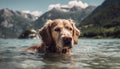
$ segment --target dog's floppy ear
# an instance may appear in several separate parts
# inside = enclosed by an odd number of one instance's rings
[[[75,26],[74,24],[74,31],[73,36],[74,40],[74,44],[77,44],[78,43],[78,39],[80,34],[80,32]]]
[[[77,44],[78,43],[78,39],[80,34],[80,32],[76,27],[74,22],[73,22],[74,21],[70,19],[71,20],[69,20],[71,24],[72,22],[73,29],[73,34],[74,44]]]
[[[53,41],[51,33],[51,27],[50,27],[52,20],[48,20],[46,24],[39,30],[39,33],[44,43],[48,46],[52,44],[53,42],[51,41]]]

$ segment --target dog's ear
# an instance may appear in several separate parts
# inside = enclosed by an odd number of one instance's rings
[[[46,24],[39,30],[39,33],[44,43],[48,46],[52,44],[53,42],[52,36],[51,33],[51,26],[50,28],[52,21],[53,20],[48,20]]]
[[[73,27],[73,34],[74,44],[77,44],[78,43],[78,39],[80,34],[80,32],[76,27],[74,22],[72,21],[74,20],[69,19],[69,20]]]
[[[73,33],[74,31],[73,36],[74,40],[74,44],[77,44],[78,43],[78,39],[80,34],[80,31],[75,27],[77,26],[74,26],[74,30]]]

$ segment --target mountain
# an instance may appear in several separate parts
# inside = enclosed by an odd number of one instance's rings
[[[96,7],[94,6],[90,6],[84,9],[79,6],[74,6],[71,8],[66,8],[68,7],[64,8],[66,7],[54,8],[44,14],[35,21],[35,26],[33,26],[37,29],[41,27],[43,25],[45,25],[43,24],[47,21],[45,20],[54,19],[60,18],[63,19],[73,19],[77,25],[78,23],[79,25],[79,21],[80,22],[90,14]]]
[[[81,29],[82,35],[84,37],[88,37],[103,38],[107,38],[105,37],[110,38],[120,38],[120,0],[106,0],[102,3],[104,4],[102,4],[98,7],[87,17],[79,24],[79,29]]]
[[[75,24],[79,24],[79,22],[80,22],[90,14],[96,7],[92,6],[90,6],[84,9],[78,6],[74,6],[71,8],[67,8],[63,7],[59,8],[54,8],[44,14],[37,19],[38,18],[30,14],[21,12],[22,11],[14,11],[10,9],[6,8],[4,9],[0,9],[0,38],[15,38],[19,37],[22,32],[26,30],[30,30],[29,29],[33,28],[37,30],[42,26],[43,26],[46,21],[46,20],[59,18],[64,19],[62,18],[67,19],[72,19],[77,23]]]
[[[35,19],[35,16],[29,14],[23,13],[19,11],[14,11],[7,8],[3,9],[0,9],[0,38],[14,38],[18,37],[21,32],[32,27],[32,23]]]

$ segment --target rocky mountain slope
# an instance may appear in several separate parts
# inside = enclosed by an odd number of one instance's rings
[[[32,27],[32,23],[35,19],[35,16],[34,16],[30,14],[23,13],[19,11],[14,11],[7,8],[3,9],[0,9],[0,38],[17,38],[22,31],[28,29]]]
[[[63,8],[65,7],[58,8],[54,8],[44,14],[36,20],[35,25],[34,27],[38,29],[39,28],[43,25],[44,25],[45,22],[50,19],[52,19],[50,20],[59,18],[64,19],[73,19],[74,20],[76,24],[78,24],[92,12],[96,7],[94,6],[88,6],[88,7],[84,9],[78,6],[74,6],[71,8]]]

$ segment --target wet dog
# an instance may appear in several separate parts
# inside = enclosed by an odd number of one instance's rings
[[[71,48],[72,50],[73,45],[78,43],[78,38],[80,34],[80,32],[76,27],[73,21],[72,20],[60,19],[55,19],[53,20],[48,20],[44,26],[39,30],[39,33],[42,39],[42,42],[38,44],[37,44],[34,46],[27,48],[25,51],[29,52],[30,51],[38,52],[43,53],[53,53],[66,54],[70,54],[71,52]]]

